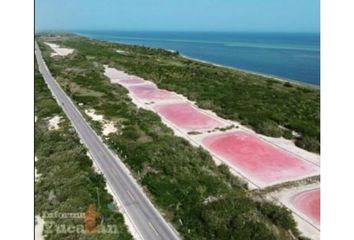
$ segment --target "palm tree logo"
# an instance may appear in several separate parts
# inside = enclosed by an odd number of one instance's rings
[[[97,230],[96,229],[97,224],[96,223],[97,218],[98,218],[102,215],[98,212],[97,212],[95,204],[89,204],[88,208],[85,214],[85,229],[87,233],[91,235],[91,234],[95,234]]]

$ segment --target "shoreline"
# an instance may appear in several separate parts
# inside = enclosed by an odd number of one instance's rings
[[[254,71],[244,69],[236,67],[229,66],[216,63],[200,59],[191,57],[187,55],[180,53],[179,52],[179,56],[186,59],[212,65],[218,67],[234,70],[248,74],[252,74],[254,75],[272,79],[278,81],[282,82],[286,82],[297,85],[298,86],[305,87],[309,87],[315,89],[320,90],[320,85],[317,85],[296,80],[265,73],[262,73]],[[79,36],[88,38],[92,40],[107,42],[112,43],[116,43],[124,45],[133,46],[143,47],[147,47],[155,49],[160,49],[171,52],[176,52],[176,50],[170,49],[153,47],[144,45],[141,45],[130,43],[121,42],[116,40],[106,40],[95,38],[91,36],[84,34],[75,32],[73,33]]]
[[[234,70],[248,74],[256,75],[259,76],[272,79],[278,81],[286,83],[286,82],[297,85],[303,87],[308,87],[320,90],[320,85],[317,85],[309,83],[302,82],[297,80],[289,79],[269,74],[262,73],[244,69],[215,63],[200,59],[191,57],[187,55],[182,54],[178,54],[183,58],[203,63],[212,65],[218,67]],[[175,50],[168,49],[164,49],[164,50],[176,52]]]

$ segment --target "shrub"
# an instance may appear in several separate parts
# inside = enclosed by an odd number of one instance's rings
[[[281,207],[269,202],[258,202],[257,205],[258,209],[274,223],[274,224],[279,225],[283,227],[287,230],[291,230],[296,229],[296,223],[292,216],[290,211],[284,207]]]
[[[307,136],[303,136],[296,140],[295,144],[299,147],[307,149],[314,152],[320,152],[320,142],[317,140],[313,138]]]
[[[291,83],[287,82],[286,81],[283,85],[286,87],[290,87],[289,88],[293,87],[293,85]]]
[[[271,121],[263,121],[265,122],[261,123],[259,127],[257,128],[259,132],[265,135],[275,137],[281,137],[282,135],[282,131],[275,122]]]

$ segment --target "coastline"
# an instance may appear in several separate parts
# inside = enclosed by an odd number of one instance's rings
[[[216,63],[200,59],[191,57],[187,55],[180,53],[178,55],[186,59],[212,65],[218,67],[234,70],[245,73],[272,79],[273,80],[280,81],[286,83],[286,82],[302,87],[307,87],[315,89],[320,90],[320,85],[317,85],[296,80],[269,74],[244,69],[236,67],[229,66]],[[73,34],[91,39],[92,40],[107,42],[112,43],[116,43],[124,45],[133,46],[144,47],[148,47],[154,49],[160,49],[171,52],[176,52],[176,50],[170,49],[160,48],[143,45],[141,45],[130,43],[121,42],[116,40],[106,40],[95,38],[91,36],[84,34],[76,32],[73,32]]]
[[[308,87],[320,90],[320,85],[318,85],[302,82],[297,80],[289,79],[269,74],[262,73],[248,70],[240,68],[234,67],[229,66],[215,63],[200,59],[191,57],[187,55],[181,54],[179,55],[182,57],[191,60],[203,63],[212,65],[218,67],[234,70],[245,73],[259,76],[272,79],[273,80],[280,81],[285,83],[286,82],[297,85],[303,87]],[[171,51],[175,52],[175,50],[168,49],[164,49],[164,50]]]

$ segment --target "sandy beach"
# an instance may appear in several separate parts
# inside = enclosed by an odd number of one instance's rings
[[[73,53],[74,51],[74,49],[65,48],[61,48],[59,45],[52,43],[45,42],[45,44],[46,44],[51,47],[51,48],[54,52],[55,53],[51,53],[52,58],[54,56],[66,56]]]

